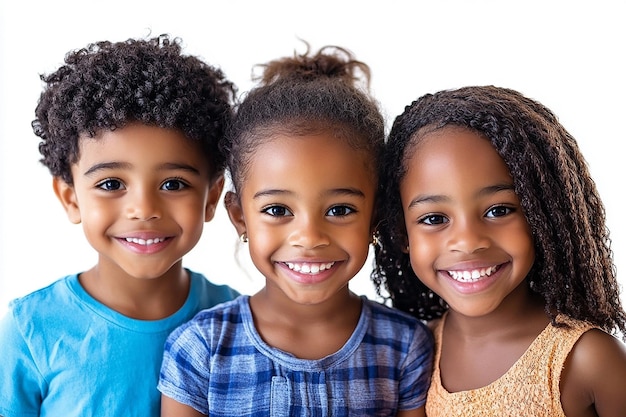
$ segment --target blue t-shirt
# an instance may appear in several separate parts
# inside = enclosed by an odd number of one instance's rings
[[[156,388],[165,339],[173,330],[191,318],[200,310],[234,298],[239,294],[227,286],[218,286],[209,282],[204,276],[189,271],[191,282],[188,298],[182,307],[171,316],[161,320],[151,321],[131,319],[103,305],[87,294],[80,284],[77,275],[67,276],[44,288],[11,302],[8,312],[0,322],[0,415],[7,417],[88,417],[93,416],[158,417],[160,413],[160,394]]]
[[[247,295],[200,313],[171,334],[166,343],[158,388],[163,394],[212,417],[259,416],[395,416],[399,410],[413,409],[424,405],[430,381],[433,351],[433,339],[428,329],[421,322],[401,312],[362,297],[362,309],[359,321],[352,335],[342,348],[333,354],[318,360],[299,359],[288,353],[267,345],[255,329]]]

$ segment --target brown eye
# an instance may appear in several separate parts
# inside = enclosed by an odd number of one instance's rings
[[[286,208],[282,206],[271,206],[262,210],[262,212],[275,217],[279,217],[292,215],[292,213]]]
[[[328,216],[346,216],[356,211],[352,208],[347,206],[341,205],[337,206],[334,206],[329,209],[326,214]]]
[[[168,180],[164,182],[161,188],[162,189],[168,191],[176,191],[181,190],[185,188],[187,188],[187,184],[180,180],[176,179],[171,179],[173,180]]]
[[[116,191],[124,188],[122,184],[121,181],[114,179],[107,179],[97,184],[97,188],[99,188],[106,191]]]
[[[505,206],[496,206],[489,209],[486,214],[486,217],[494,218],[501,217],[505,216],[513,212],[515,210],[513,208]]]
[[[428,215],[423,217],[418,220],[418,223],[429,225],[438,225],[443,224],[448,222],[448,220],[445,216],[432,214],[433,215]]]

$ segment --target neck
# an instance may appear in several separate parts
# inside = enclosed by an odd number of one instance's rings
[[[361,299],[346,288],[341,290],[326,300],[313,304],[299,304],[274,289],[266,287],[258,293],[251,297],[250,304],[256,329],[263,340],[269,345],[303,359],[320,359],[336,352],[344,345],[353,333],[358,323],[361,311]]]
[[[450,309],[446,321],[447,330],[457,332],[459,336],[467,339],[492,338],[498,334],[505,335],[529,331],[538,333],[548,324],[549,319],[544,309],[544,301],[540,296],[530,291],[525,283],[523,283],[504,299],[497,308],[487,314],[480,316],[467,316]]]
[[[79,282],[87,293],[104,305],[128,317],[144,320],[158,320],[169,316],[177,311],[185,302],[189,293],[190,281],[187,271],[182,268],[182,262],[178,263],[168,270],[166,274],[151,278],[141,278],[130,276],[121,269],[100,262],[99,264],[79,276]]]
[[[313,304],[302,304],[295,302],[287,297],[279,290],[266,286],[250,298],[250,306],[255,317],[262,316],[269,320],[288,326],[307,326],[319,323],[330,323],[347,320],[357,322],[360,315],[361,307],[360,297],[349,291],[347,286],[343,289],[328,299],[322,302]]]

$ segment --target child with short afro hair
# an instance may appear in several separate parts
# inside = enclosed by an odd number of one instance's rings
[[[211,284],[204,276],[183,267],[181,258],[198,243],[204,223],[211,220],[223,188],[224,158],[218,146],[231,119],[236,87],[217,69],[192,56],[182,54],[181,40],[164,35],[148,39],[131,39],[121,42],[99,42],[66,54],[65,63],[53,73],[41,77],[45,84],[32,125],[40,139],[41,161],[53,175],[53,188],[72,223],[82,223],[89,244],[98,252],[98,262],[92,269],[66,276],[46,287],[11,302],[7,315],[0,321],[0,342],[3,358],[0,362],[0,415],[6,417],[29,416],[159,416],[160,410],[159,392],[156,387],[165,339],[170,332],[202,310],[239,295],[228,286]]]

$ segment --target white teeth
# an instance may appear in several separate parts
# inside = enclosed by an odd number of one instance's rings
[[[142,245],[148,246],[154,244],[162,242],[166,239],[164,238],[145,239],[135,238],[125,238],[126,242]]]
[[[497,270],[498,266],[495,266],[479,269],[460,271],[448,271],[448,274],[455,280],[462,282],[474,282],[485,276],[489,276]]]
[[[293,263],[287,262],[286,264],[290,269],[301,273],[314,275],[319,273],[322,271],[329,269],[333,266],[335,262],[323,263]]]

